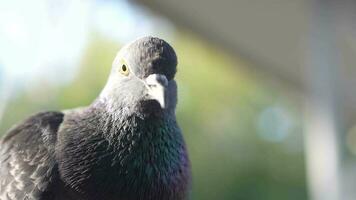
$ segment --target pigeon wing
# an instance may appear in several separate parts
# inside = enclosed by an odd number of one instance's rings
[[[27,199],[31,200],[44,199],[48,199],[45,196],[52,192],[50,188],[53,183],[58,180],[58,173],[56,168],[55,151],[55,146],[58,129],[63,120],[64,114],[60,112],[42,112],[30,117],[20,124],[11,129],[1,141],[0,139],[0,200],[10,200]]]

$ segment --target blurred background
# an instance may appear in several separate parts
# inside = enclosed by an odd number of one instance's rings
[[[85,1],[65,0],[0,0],[0,135],[5,134],[10,127],[32,113],[47,110],[61,110],[90,104],[104,86],[116,53],[122,45],[138,37],[149,35],[161,37],[170,43],[176,50],[179,62],[177,77],[179,89],[177,116],[184,133],[193,166],[193,200],[303,200],[356,200],[356,68],[356,3],[352,0],[224,0],[218,1],[192,0],[116,0],[89,0]]]

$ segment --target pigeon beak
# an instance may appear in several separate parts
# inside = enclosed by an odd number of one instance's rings
[[[158,101],[158,102],[163,110],[164,109],[166,108],[166,96],[165,98],[166,89],[168,85],[168,81],[165,75],[159,74],[151,74],[145,79],[145,83],[148,90],[148,94],[149,94],[151,99]]]

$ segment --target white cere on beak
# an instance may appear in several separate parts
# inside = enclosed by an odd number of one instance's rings
[[[150,74],[145,80],[146,85],[148,89],[148,93],[152,99],[157,100],[160,105],[162,109],[166,108],[166,100],[165,98],[166,88],[168,85],[168,81],[165,75],[159,74]]]

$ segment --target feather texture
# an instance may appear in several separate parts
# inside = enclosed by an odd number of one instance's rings
[[[50,192],[51,184],[58,178],[55,157],[55,145],[57,134],[57,130],[63,119],[63,114],[59,112],[43,112],[30,117],[19,125],[10,130],[6,136],[0,142],[0,200],[7,200],[32,199],[42,199]]]

